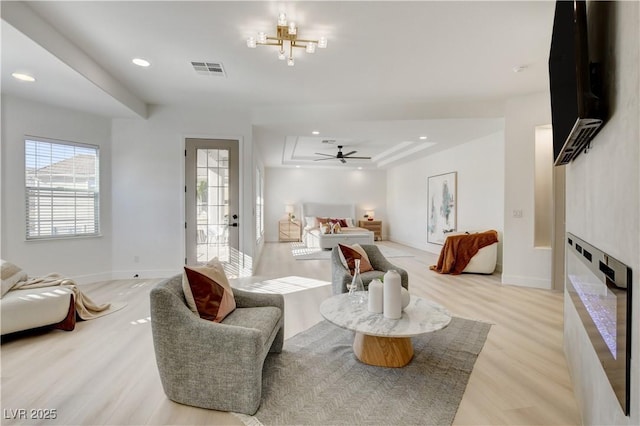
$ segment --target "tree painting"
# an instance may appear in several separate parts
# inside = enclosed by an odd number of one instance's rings
[[[428,201],[427,224],[427,243],[443,244],[445,239],[445,234],[456,230],[456,200],[457,178],[457,172],[452,172],[444,174],[428,177],[427,184],[427,197]]]

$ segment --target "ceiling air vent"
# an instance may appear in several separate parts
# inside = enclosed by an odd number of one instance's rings
[[[336,140],[330,139],[325,139],[321,141],[321,143],[326,144],[335,144]]]
[[[195,71],[199,74],[204,75],[220,76],[227,77],[223,67],[221,63],[215,62],[200,62],[192,61],[191,63]]]

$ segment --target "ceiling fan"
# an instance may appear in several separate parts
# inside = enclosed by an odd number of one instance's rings
[[[317,155],[325,156],[327,158],[318,158],[313,161],[320,161],[334,159],[339,159],[342,163],[346,163],[346,159],[371,159],[371,157],[357,157],[352,155],[358,152],[357,151],[353,151],[343,154],[342,151],[343,146],[338,144],[338,151],[337,155],[333,155],[322,153],[315,152],[316,156]]]

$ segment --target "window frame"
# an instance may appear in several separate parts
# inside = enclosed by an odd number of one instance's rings
[[[100,157],[100,149],[98,145],[26,135],[24,139],[24,159],[25,223],[24,234],[26,241],[33,241],[101,237],[101,219],[100,210],[101,206]],[[94,174],[75,170],[77,163],[73,163],[72,172],[66,175],[64,182],[57,181],[61,184],[57,186],[54,178],[60,178],[63,174],[53,172],[53,166],[67,160],[72,159],[83,153],[95,158]],[[50,181],[42,186],[32,183],[37,181],[37,171],[50,167]],[[33,208],[37,209],[48,197],[49,219],[39,211],[33,214]],[[89,224],[90,232],[83,232],[78,230],[83,221]],[[37,148],[48,148],[50,153],[39,154]],[[62,233],[56,233],[56,225],[63,228]],[[81,214],[78,209],[88,209],[89,213]],[[78,187],[79,180],[84,180],[84,187]],[[64,231],[64,220],[69,223]],[[54,154],[62,154],[57,159]]]

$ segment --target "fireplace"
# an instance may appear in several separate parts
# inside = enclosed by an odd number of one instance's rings
[[[632,272],[629,267],[572,234],[567,232],[567,272],[566,287],[573,303],[619,402],[625,414],[629,416],[630,386],[631,324],[631,294]]]

